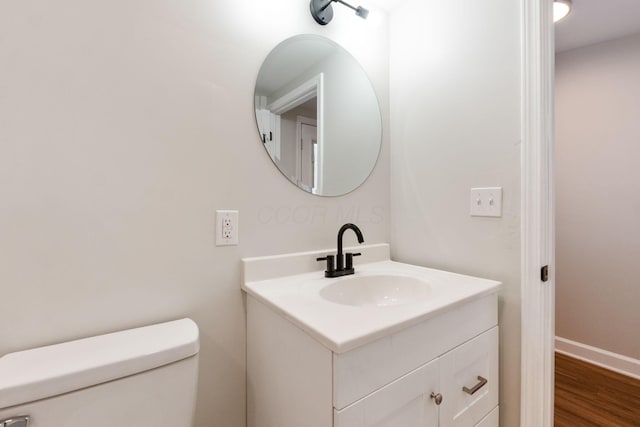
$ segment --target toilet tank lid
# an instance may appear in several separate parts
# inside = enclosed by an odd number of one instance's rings
[[[0,358],[0,409],[65,393],[132,375],[185,359],[197,354],[199,350],[199,329],[193,320],[187,318],[179,320],[103,335],[7,354]]]

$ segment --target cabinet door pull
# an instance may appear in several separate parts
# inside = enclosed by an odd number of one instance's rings
[[[477,379],[479,381],[474,387],[470,389],[465,386],[461,389],[470,395],[472,395],[475,393],[486,384],[489,381],[481,376],[478,376]]]
[[[442,402],[443,398],[441,394],[439,393],[435,394],[437,393],[432,392],[430,396],[430,398],[434,400],[435,404],[439,406]]]

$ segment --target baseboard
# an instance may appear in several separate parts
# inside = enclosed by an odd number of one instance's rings
[[[555,339],[555,348],[557,352],[613,371],[636,379],[640,379],[640,360],[611,352],[556,336]]]

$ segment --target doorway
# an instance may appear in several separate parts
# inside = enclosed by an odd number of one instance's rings
[[[299,144],[296,145],[297,159],[297,182],[300,187],[316,195],[317,191],[318,161],[317,163],[318,153],[317,128],[316,120],[307,117],[297,116],[297,131]]]
[[[596,0],[584,0],[574,4],[571,14],[556,24],[555,84],[557,221],[556,338],[556,366],[555,413],[556,425],[638,425],[640,421],[640,341],[636,335],[640,325],[640,312],[637,308],[640,291],[637,284],[637,262],[640,257],[640,229],[637,220],[640,209],[640,179],[636,164],[640,157],[640,126],[636,118],[640,112],[640,3],[614,0],[603,3]]]

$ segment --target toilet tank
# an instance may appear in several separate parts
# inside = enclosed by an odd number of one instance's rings
[[[21,417],[29,417],[28,427],[111,427],[120,426],[157,427],[161,426],[192,427],[196,393],[198,366],[199,334],[197,325],[189,318],[9,354],[0,358],[0,427],[4,420],[18,420],[15,425],[22,427]]]

